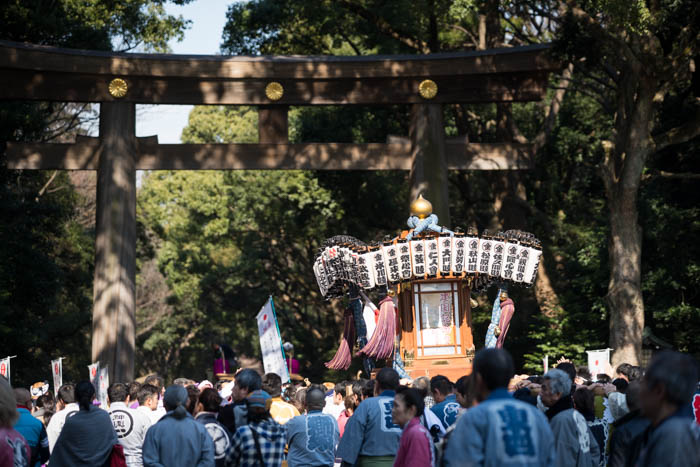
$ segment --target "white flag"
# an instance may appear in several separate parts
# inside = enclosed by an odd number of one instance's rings
[[[594,380],[597,379],[598,374],[606,373],[610,367],[610,349],[602,349],[600,350],[590,350],[585,352],[588,354],[588,367]]]
[[[95,389],[96,392],[99,391],[99,371],[100,365],[99,361],[88,366],[89,372],[89,379]]]
[[[270,297],[257,315],[256,319],[258,326],[264,369],[266,373],[275,373],[280,376],[283,383],[287,383],[290,379],[280,333],[274,308],[272,297]]]
[[[109,382],[108,365],[99,368],[98,386],[96,387],[97,393],[97,397],[100,402],[100,407],[106,410],[107,406],[107,390],[109,386]]]
[[[10,372],[10,357],[5,357],[7,358],[0,359],[0,375],[3,376],[10,382],[11,373]]]
[[[54,390],[54,394],[57,395],[58,390],[62,385],[62,358],[58,358],[60,359],[52,360],[51,363],[53,380]]]

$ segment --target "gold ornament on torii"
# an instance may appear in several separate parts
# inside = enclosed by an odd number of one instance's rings
[[[425,99],[430,99],[434,98],[437,94],[438,90],[438,86],[433,80],[427,79],[422,81],[419,85],[419,92],[421,96]]]
[[[115,78],[110,81],[108,88],[109,93],[112,97],[117,98],[121,98],[125,96],[128,90],[128,84],[124,79],[120,78]]]
[[[284,89],[282,85],[278,82],[271,82],[266,85],[265,89],[265,93],[268,99],[275,101],[281,99],[284,93]]]

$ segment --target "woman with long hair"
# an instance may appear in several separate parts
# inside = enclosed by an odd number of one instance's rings
[[[31,451],[29,446],[24,437],[12,428],[17,419],[19,415],[16,409],[16,403],[15,396],[9,383],[3,376],[0,376],[0,466],[30,466]]]
[[[75,387],[75,398],[79,406],[79,411],[67,418],[64,426],[51,454],[50,463],[52,467],[73,466],[77,465],[108,466],[111,453],[113,448],[117,443],[117,437],[109,413],[93,405],[95,390],[91,382],[87,381],[81,381]]]

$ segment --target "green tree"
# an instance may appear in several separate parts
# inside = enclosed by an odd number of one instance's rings
[[[94,258],[94,235],[82,195],[77,194],[66,172],[10,171],[5,166],[4,149],[7,141],[69,141],[95,119],[95,113],[89,105],[55,102],[1,102],[0,107],[0,240],[4,246],[0,252],[0,336],[5,351],[19,357],[13,361],[13,384],[26,386],[38,380],[50,379],[49,365],[52,358],[67,357],[64,366],[65,381],[84,377],[89,358],[92,298],[92,282]],[[164,10],[165,0],[132,0],[117,2],[103,0],[73,1],[9,0],[0,9],[0,39],[54,46],[103,50],[165,50],[169,39],[181,37],[187,23],[183,18],[167,15]]]
[[[575,94],[564,95],[553,88],[546,105],[452,106],[446,109],[447,135],[467,134],[470,141],[529,140],[539,149],[535,157],[536,171],[527,175],[470,173],[450,174],[453,218],[466,220],[482,229],[513,225],[535,231],[545,244],[545,258],[534,293],[516,293],[519,306],[513,326],[522,339],[508,337],[515,354],[529,353],[527,363],[534,367],[544,353],[579,353],[585,348],[602,347],[618,339],[608,326],[623,330],[617,319],[620,307],[613,306],[604,285],[626,259],[609,248],[605,238],[618,238],[611,230],[613,217],[625,221],[629,215],[611,215],[610,195],[598,181],[604,153],[601,142],[629,132],[615,126],[629,117],[635,106],[629,103],[616,113],[617,103],[642,95],[634,91],[638,83],[628,69],[662,75],[659,98],[648,130],[664,144],[693,137],[693,84],[698,80],[689,59],[697,54],[697,6],[692,2],[637,2],[628,9],[627,2],[499,1],[413,2],[409,9],[401,2],[348,1],[344,2],[275,2],[260,0],[231,6],[222,49],[231,53],[328,53],[332,54],[421,53],[556,41],[559,58],[573,65],[554,88],[575,88]],[[698,351],[685,337],[694,331],[678,332],[679,319],[697,316],[697,298],[691,291],[696,280],[693,247],[689,246],[690,255],[670,268],[660,267],[658,249],[650,246],[647,258],[639,256],[641,270],[652,280],[643,280],[644,292],[653,290],[654,312],[647,314],[647,322],[655,324],[654,331],[683,350]],[[686,195],[698,169],[683,155],[695,147],[668,148],[648,160],[642,202],[643,211],[674,221],[664,229],[695,238],[695,225],[681,219],[694,215]],[[644,218],[645,245],[671,246],[653,220]],[[624,149],[616,154],[617,170],[632,160]],[[475,317],[477,341],[486,321],[486,312]],[[641,344],[641,322],[637,319],[636,350]],[[631,48],[638,62],[619,54]],[[309,113],[326,116],[333,110],[315,109]],[[398,127],[408,118],[397,114]],[[660,189],[678,181],[674,190]],[[621,352],[619,359],[635,360]],[[681,174],[663,174],[671,170],[681,170]]]
[[[697,102],[697,90],[693,59],[700,51],[700,5],[693,1],[629,2],[614,1],[600,2],[571,2],[567,3],[556,43],[559,53],[568,59],[581,62],[582,73],[579,88],[592,94],[613,124],[609,133],[601,136],[599,142],[602,155],[601,175],[605,189],[610,229],[609,253],[610,275],[606,300],[610,313],[610,347],[615,349],[613,363],[640,361],[645,316],[642,283],[642,250],[643,232],[639,222],[639,193],[647,161],[656,154],[700,136],[700,109]]]

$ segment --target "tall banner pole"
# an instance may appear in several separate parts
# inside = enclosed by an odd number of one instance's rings
[[[265,304],[257,315],[256,319],[258,326],[261,349],[263,360],[263,365],[265,373],[275,373],[279,375],[283,383],[290,381],[289,371],[287,367],[283,345],[274,307],[272,296],[270,296]]]

